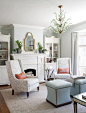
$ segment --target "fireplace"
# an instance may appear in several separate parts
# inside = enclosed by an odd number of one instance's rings
[[[23,71],[27,74],[29,74],[27,73],[34,75],[32,76],[36,76],[36,69],[32,69],[30,68]]]

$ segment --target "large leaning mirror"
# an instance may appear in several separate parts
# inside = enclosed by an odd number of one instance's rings
[[[30,52],[35,50],[35,38],[34,40],[33,36],[31,32],[28,32],[25,39],[24,40],[24,49],[26,52]]]

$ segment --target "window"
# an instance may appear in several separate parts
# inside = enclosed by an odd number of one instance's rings
[[[83,75],[83,72],[86,72],[86,37],[83,33],[83,35],[79,35],[79,46],[78,44],[79,48],[78,47],[79,51],[78,56],[79,58],[79,63],[78,61],[79,65],[79,74],[82,75]]]

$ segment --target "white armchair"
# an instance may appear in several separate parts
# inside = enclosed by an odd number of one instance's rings
[[[14,90],[18,91],[22,91],[27,92],[27,98],[29,96],[29,92],[34,89],[37,88],[39,91],[39,82],[38,78],[32,78],[18,79],[15,77],[15,74],[19,74],[23,72],[22,66],[20,62],[18,61],[20,60],[9,60],[11,61],[6,61],[6,65],[7,71],[11,85],[12,89],[12,95],[14,95]]]
[[[54,75],[54,79],[64,79],[64,80],[68,78],[69,76],[70,78],[71,72],[71,58],[57,58],[57,67],[56,68],[57,70]],[[58,73],[58,68],[61,69],[62,69],[62,73]],[[66,74],[65,69],[68,69],[69,73],[67,73]]]

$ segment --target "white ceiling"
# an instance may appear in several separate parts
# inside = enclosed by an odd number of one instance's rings
[[[86,0],[0,0],[0,25],[18,24],[28,25],[44,27],[48,27],[50,25],[50,21],[54,18],[55,18],[54,14],[52,13],[56,12],[58,14],[60,13],[60,9],[58,7],[59,5],[63,5],[63,9],[66,13],[67,11],[66,16],[67,18],[71,18],[73,20],[69,21],[72,22],[74,24],[81,22],[86,20]]]

